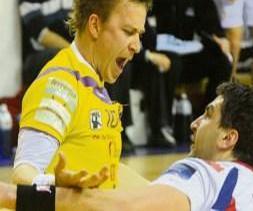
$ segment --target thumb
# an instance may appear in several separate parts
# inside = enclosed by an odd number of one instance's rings
[[[59,173],[61,171],[65,168],[66,164],[66,159],[65,155],[61,152],[59,152],[59,158],[58,162],[55,167],[54,172],[55,170],[55,174]]]

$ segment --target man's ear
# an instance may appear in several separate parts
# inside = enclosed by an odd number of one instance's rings
[[[225,150],[231,148],[233,148],[236,144],[238,140],[239,136],[238,131],[234,129],[228,129],[224,134],[223,138],[222,139],[218,144],[219,144],[220,149],[224,149]]]
[[[88,24],[88,29],[93,39],[97,39],[99,35],[99,33],[101,29],[101,21],[98,15],[93,13],[93,14],[90,15],[88,21],[87,26]]]

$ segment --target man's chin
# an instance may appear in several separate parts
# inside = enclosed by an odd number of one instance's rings
[[[196,157],[196,154],[194,149],[191,149],[188,155],[190,157]]]
[[[117,79],[118,78],[112,78],[114,79],[109,79],[105,80],[106,83],[111,84],[115,83]]]

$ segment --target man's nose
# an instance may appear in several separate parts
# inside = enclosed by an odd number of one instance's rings
[[[131,53],[135,54],[140,52],[141,46],[141,42],[138,34],[134,36],[130,44],[129,45],[129,49],[131,52]]]
[[[192,122],[190,126],[191,129],[194,133],[198,127],[202,116],[200,116]]]

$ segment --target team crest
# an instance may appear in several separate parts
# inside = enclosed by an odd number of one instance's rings
[[[102,126],[102,116],[100,111],[98,110],[92,110],[90,113],[90,125],[91,129],[96,130],[101,128]]]

